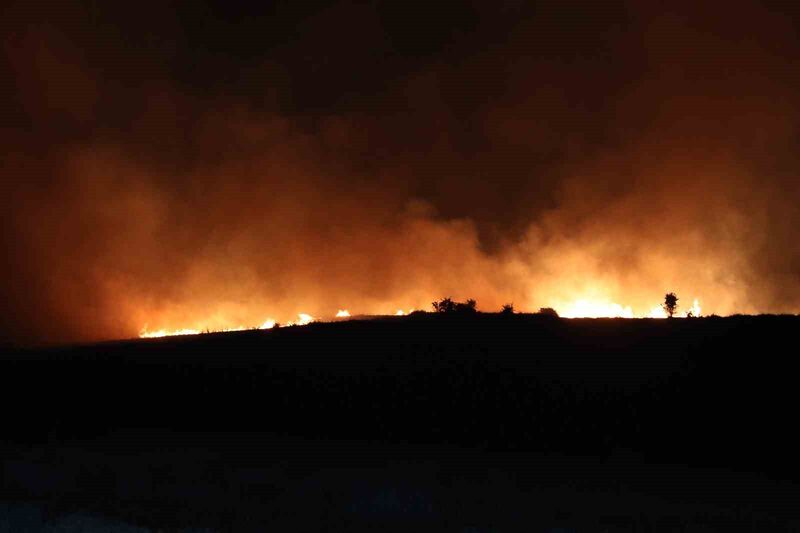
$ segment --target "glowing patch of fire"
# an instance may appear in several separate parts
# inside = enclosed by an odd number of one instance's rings
[[[603,317],[614,318],[618,317],[623,318],[633,318],[634,315],[631,307],[625,307],[613,302],[606,302],[583,299],[579,299],[572,303],[562,310],[559,310],[559,315],[566,318],[599,318]]]
[[[647,313],[643,315],[639,315],[635,314],[630,306],[623,306],[614,302],[597,300],[579,299],[558,310],[560,316],[567,318],[656,318],[660,319],[669,317],[662,304],[655,306]],[[697,317],[701,316],[701,308],[698,299],[694,299],[693,304],[685,315]]]
[[[250,328],[240,326],[232,328],[214,329],[184,329],[172,330],[162,329],[154,331],[149,331],[146,324],[139,333],[139,338],[158,338],[171,336],[196,335],[203,333],[215,333],[243,331]],[[299,313],[297,322],[288,322],[286,326],[303,326],[315,321],[314,317],[304,313]],[[251,329],[269,330],[273,328],[278,324],[274,319],[270,318],[259,326]]]
[[[192,329],[170,330],[165,330],[163,329],[155,331],[148,331],[146,326],[140,331],[139,336],[141,338],[157,338],[169,336],[191,335],[195,335],[201,333],[201,331]]]
[[[662,305],[655,306],[648,313],[641,315],[636,315],[630,306],[624,306],[607,300],[589,299],[579,299],[564,306],[555,306],[560,316],[567,318],[666,318],[667,314]],[[162,329],[154,331],[149,331],[146,324],[139,333],[139,338],[154,338],[185,335],[195,335],[207,332],[229,332],[242,331],[249,328],[242,326],[232,328],[211,330],[207,329],[186,329],[170,330]],[[285,326],[304,326],[316,320],[313,316],[305,313],[298,313],[298,321],[286,322]],[[701,307],[698,299],[694,299],[692,306],[687,310],[686,316],[701,317]],[[275,319],[269,318],[259,326],[251,329],[267,330],[276,327],[277,323]],[[346,309],[341,309],[335,314],[336,318],[344,318],[351,317],[350,312]],[[414,309],[405,310],[399,309],[393,314],[397,316],[404,316],[412,313]]]

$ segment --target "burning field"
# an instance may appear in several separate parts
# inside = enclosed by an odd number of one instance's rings
[[[796,140],[798,77],[786,54],[800,51],[795,28],[778,12],[744,1],[725,11],[679,2],[668,12],[636,3],[592,7],[580,24],[557,5],[499,10],[477,6],[429,15],[447,31],[426,33],[418,28],[411,43],[393,11],[346,5],[284,14],[300,32],[289,39],[280,27],[249,41],[253,27],[151,3],[139,10],[71,4],[46,13],[22,2],[4,11],[2,58],[12,74],[2,86],[2,237],[7,254],[2,266],[2,336],[17,343],[88,340],[264,327],[336,316],[337,309],[376,316],[427,308],[437,297],[476,298],[482,311],[497,311],[507,302],[528,313],[549,306],[565,317],[650,317],[668,290],[681,296],[681,314],[701,306],[704,314],[800,312],[800,182]],[[358,38],[334,34],[344,21],[363,29]],[[200,27],[215,30],[198,42],[192,36]]]
[[[799,442],[791,416],[797,401],[793,351],[800,314],[800,31],[800,9],[790,2],[743,0],[699,2],[532,0],[401,2],[196,0],[127,2],[7,0],[0,10],[0,241],[6,252],[0,266],[0,456],[0,530],[51,531],[71,529],[254,531],[798,531]]]

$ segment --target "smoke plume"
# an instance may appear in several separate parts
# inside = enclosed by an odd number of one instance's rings
[[[137,14],[88,4],[56,8],[14,3],[4,13],[3,56],[9,73],[0,89],[3,223],[2,335],[19,343],[135,337],[144,326],[154,329],[251,327],[269,318],[287,322],[302,312],[325,317],[347,308],[353,314],[429,308],[432,298],[477,298],[479,310],[496,310],[509,301],[519,310],[562,309],[579,298],[618,302],[643,315],[674,290],[685,304],[698,297],[706,313],[800,312],[800,188],[797,132],[800,84],[795,63],[800,47],[790,16],[760,4],[727,3],[724,10],[676,4],[668,8],[639,2],[587,9],[585,3],[541,2],[534,7],[470,8],[449,4],[420,29],[421,41],[411,40],[401,12],[352,4],[274,15],[271,41],[258,48],[253,16],[220,20],[204,41],[181,9],[145,4]]]

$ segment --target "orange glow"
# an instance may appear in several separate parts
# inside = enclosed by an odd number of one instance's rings
[[[796,66],[786,59],[800,48],[791,18],[750,1],[726,11],[688,3],[665,16],[646,2],[625,2],[625,31],[608,31],[603,20],[592,15],[572,60],[549,52],[573,41],[568,31],[541,32],[542,15],[561,25],[561,10],[549,8],[518,20],[502,39],[450,47],[369,72],[363,69],[373,55],[333,54],[348,64],[312,72],[292,67],[327,37],[311,30],[286,45],[263,47],[247,59],[200,50],[196,83],[176,78],[151,51],[124,50],[136,66],[124,83],[113,82],[117,40],[86,39],[79,28],[27,22],[4,36],[3,57],[11,68],[3,94],[30,128],[0,127],[3,236],[9,250],[0,283],[4,283],[0,341],[18,345],[81,342],[273,327],[335,318],[338,309],[355,317],[404,315],[447,297],[463,302],[474,297],[481,312],[494,313],[510,302],[519,314],[550,307],[565,317],[664,317],[664,294],[673,291],[680,299],[675,317],[708,315],[800,313],[800,194],[794,137],[800,113]],[[240,72],[244,61],[265,74],[219,87],[211,71]],[[316,14],[310,23],[334,28],[351,14],[349,8]],[[320,88],[308,81],[338,76],[349,82]],[[380,28],[369,34],[379,50],[388,43]],[[294,99],[292,79],[311,90]],[[339,92],[365,95],[356,106]],[[396,104],[411,99],[415,104],[400,114]],[[57,18],[82,21],[79,10]],[[13,9],[23,19],[38,10]],[[581,47],[602,42],[599,53]],[[477,73],[489,83],[468,83]],[[586,84],[602,71],[602,83]],[[357,16],[374,17],[372,7]]]
[[[231,332],[242,331],[249,329],[242,326],[212,330],[210,329],[200,330],[187,328],[174,330],[162,329],[154,331],[148,331],[147,326],[142,328],[139,334],[139,338],[158,338],[170,336],[195,335],[206,332],[211,333]],[[259,329],[269,329],[263,327]]]
[[[583,299],[579,299],[569,304],[561,309],[556,308],[560,316],[567,318],[591,318],[612,317],[633,318],[634,316],[632,309],[613,302],[607,301]]]
[[[662,305],[657,305],[653,307],[648,311],[644,313],[636,313],[631,306],[625,306],[608,300],[598,299],[579,299],[560,307],[555,307],[561,317],[568,318],[656,318],[658,319],[667,318],[667,314]],[[699,299],[695,298],[692,306],[686,311],[693,316],[700,316],[702,310],[699,303]]]
[[[570,318],[666,318],[667,314],[661,305],[656,305],[645,311],[638,312],[631,306],[617,303],[608,298],[596,296],[580,298],[566,303],[555,303],[548,306],[555,308],[561,317]],[[239,331],[250,329],[256,329],[265,330],[274,328],[279,323],[273,318],[268,318],[261,325],[250,328],[243,326],[215,328],[205,327],[168,329],[164,328],[151,331],[146,324],[139,332],[139,338],[153,338],[184,335],[194,335],[209,332],[213,333]],[[284,326],[303,326],[311,323],[319,319],[307,313],[298,313],[297,320],[285,322]],[[701,308],[699,299],[695,298],[691,307],[679,316],[701,316]],[[333,318],[347,318],[352,316],[348,309],[339,309]],[[407,310],[398,309],[394,312],[394,316],[406,316],[415,311],[414,307]],[[213,319],[209,319],[206,323],[219,323],[220,317],[216,315]]]
[[[254,329],[267,330],[276,327],[277,322],[274,318],[269,318],[259,326],[250,328],[243,326],[213,329],[207,327],[198,329],[189,328],[173,329],[164,328],[153,331],[148,330],[147,324],[139,331],[139,338],[157,338],[170,336],[193,335],[204,333],[215,333],[243,331],[249,329]],[[287,326],[304,326],[316,320],[313,316],[305,313],[298,313],[298,321],[291,321],[284,324]]]
[[[301,326],[306,325],[310,323],[315,320],[313,316],[303,313],[299,313],[301,314],[298,314],[299,319],[298,321],[293,323],[289,323],[289,325],[299,325]]]
[[[139,338],[157,338],[169,336],[192,335],[201,333],[201,331],[192,329],[168,330],[162,329],[154,331],[149,331],[145,325],[139,333]]]

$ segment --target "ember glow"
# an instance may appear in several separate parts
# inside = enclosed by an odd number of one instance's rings
[[[157,338],[171,336],[196,335],[203,333],[219,333],[244,331],[250,329],[255,329],[266,330],[275,328],[278,324],[276,320],[269,318],[259,326],[248,328],[244,326],[216,328],[207,327],[200,329],[183,328],[181,329],[161,329],[153,331],[148,330],[147,324],[139,332],[139,338]],[[305,313],[298,313],[296,321],[288,321],[284,326],[305,326],[317,320],[312,316]]]
[[[146,326],[139,333],[140,338],[157,338],[169,336],[194,335],[202,333],[200,330],[190,329],[168,330],[163,329],[154,331],[149,331]]]
[[[153,331],[149,331],[146,325],[139,333],[139,338],[158,338],[172,336],[197,335],[205,332],[208,333],[218,333],[243,331],[247,329],[243,326],[213,330],[206,328],[205,330],[195,329],[179,329],[173,330],[165,329],[161,329]],[[258,328],[261,329],[270,329],[268,328]]]

